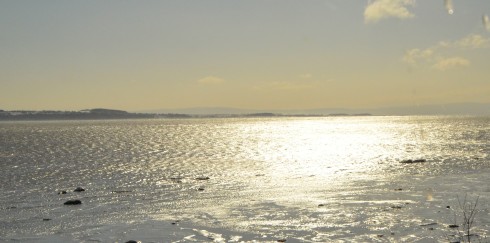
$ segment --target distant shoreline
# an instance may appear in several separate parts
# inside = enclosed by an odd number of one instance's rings
[[[89,110],[73,111],[36,111],[18,110],[10,111],[0,110],[0,121],[17,121],[40,120],[91,120],[114,119],[149,119],[172,118],[229,118],[252,117],[332,117],[355,116],[373,116],[369,113],[348,114],[346,113],[336,113],[324,115],[322,114],[289,114],[267,113],[234,114],[183,114],[167,113],[163,114],[151,113],[132,113],[120,110],[102,109],[87,109]]]

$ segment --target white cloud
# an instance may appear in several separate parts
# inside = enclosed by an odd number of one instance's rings
[[[202,84],[218,84],[223,83],[226,81],[223,79],[218,77],[213,76],[209,76],[202,78],[196,81],[199,83]]]
[[[364,18],[366,23],[373,23],[377,22],[382,19],[389,18],[397,18],[402,19],[413,18],[414,14],[407,8],[415,5],[415,0],[374,0],[369,2],[364,12]]]
[[[490,42],[490,40],[489,38],[485,38],[480,35],[472,34],[456,42],[456,46],[463,48],[469,48],[473,49],[486,48]]]
[[[432,67],[433,68],[438,70],[443,71],[454,68],[459,67],[465,67],[470,65],[470,61],[464,58],[460,57],[453,57],[449,58],[446,58],[438,60]]]
[[[411,49],[406,51],[402,59],[405,62],[412,65],[425,64],[430,66],[434,69],[444,71],[454,67],[464,67],[470,65],[470,61],[466,58],[458,57],[447,58],[445,54],[459,50],[467,51],[473,49],[482,49],[490,47],[490,39],[476,34],[472,34],[456,41],[441,41],[435,45],[424,49],[417,48]]]
[[[426,61],[431,59],[434,53],[434,50],[430,48],[422,50],[417,48],[409,50],[407,50],[403,58],[404,61],[411,64],[415,64],[419,62],[421,60],[426,60]]]

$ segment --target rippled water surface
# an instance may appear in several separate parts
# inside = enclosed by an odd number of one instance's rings
[[[154,241],[191,241],[200,239],[177,233],[188,227],[207,239],[229,241],[290,239],[287,241],[371,241],[391,239],[408,240],[441,239],[446,234],[443,221],[456,212],[442,210],[460,195],[469,193],[480,197],[482,202],[488,203],[490,195],[490,118],[481,117],[317,117],[311,118],[251,118],[85,121],[0,122],[0,240],[25,240],[121,241],[142,223],[151,221],[153,226],[166,225]],[[480,232],[487,233],[490,226],[488,205],[481,204]],[[435,216],[441,231],[421,229],[420,224]],[[82,199],[82,206],[63,206],[67,199]],[[399,162],[410,159],[426,159],[424,163],[404,164]],[[80,193],[71,192],[79,185],[87,190]],[[213,230],[225,237],[208,236]],[[62,190],[68,190],[66,195],[56,194]]]

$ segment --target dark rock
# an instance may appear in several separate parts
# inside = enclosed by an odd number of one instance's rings
[[[447,210],[448,209],[452,208],[450,206],[446,206]]]
[[[82,202],[79,200],[69,200],[65,202],[64,205],[80,205]]]
[[[402,209],[402,206],[391,206],[392,209]]]
[[[381,237],[380,238],[384,236],[383,234],[378,234],[377,237]]]
[[[460,226],[458,225],[452,224],[447,226],[450,228],[457,228]]]
[[[288,240],[284,239],[281,239],[277,240],[277,242],[286,242]]]
[[[393,190],[397,191],[402,191],[404,189],[400,188],[397,188]]]
[[[410,159],[408,160],[404,160],[399,163],[409,164],[414,163],[418,163],[427,162],[426,159],[416,159],[414,160]]]
[[[52,219],[46,218],[44,218],[43,221],[50,221]]]
[[[324,204],[319,204],[318,207],[322,207],[326,205]]]
[[[437,225],[437,223],[435,222],[430,222],[432,223],[428,223],[420,225],[421,226],[428,226]]]
[[[176,183],[182,183],[183,178],[181,177],[171,177],[170,180]]]
[[[138,241],[130,240],[128,241],[124,242],[126,243],[140,243]]]
[[[63,190],[59,192],[58,191],[58,195],[65,194],[67,194],[67,191]]]
[[[178,224],[180,221],[181,220],[177,220],[173,222],[170,224],[174,225]]]
[[[198,180],[208,180],[211,178],[207,177],[198,177],[194,179]]]
[[[199,190],[197,191],[204,191],[205,189],[201,187],[197,189]]]
[[[85,191],[85,189],[81,187],[77,187],[74,191],[75,192],[81,192]]]

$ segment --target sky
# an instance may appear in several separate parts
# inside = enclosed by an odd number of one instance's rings
[[[266,109],[368,108],[470,102],[490,103],[490,0],[303,0],[193,0],[147,0],[141,1],[117,0],[43,0],[0,0],[0,110],[77,110],[100,107],[133,111],[197,107],[230,107],[246,109]]]

